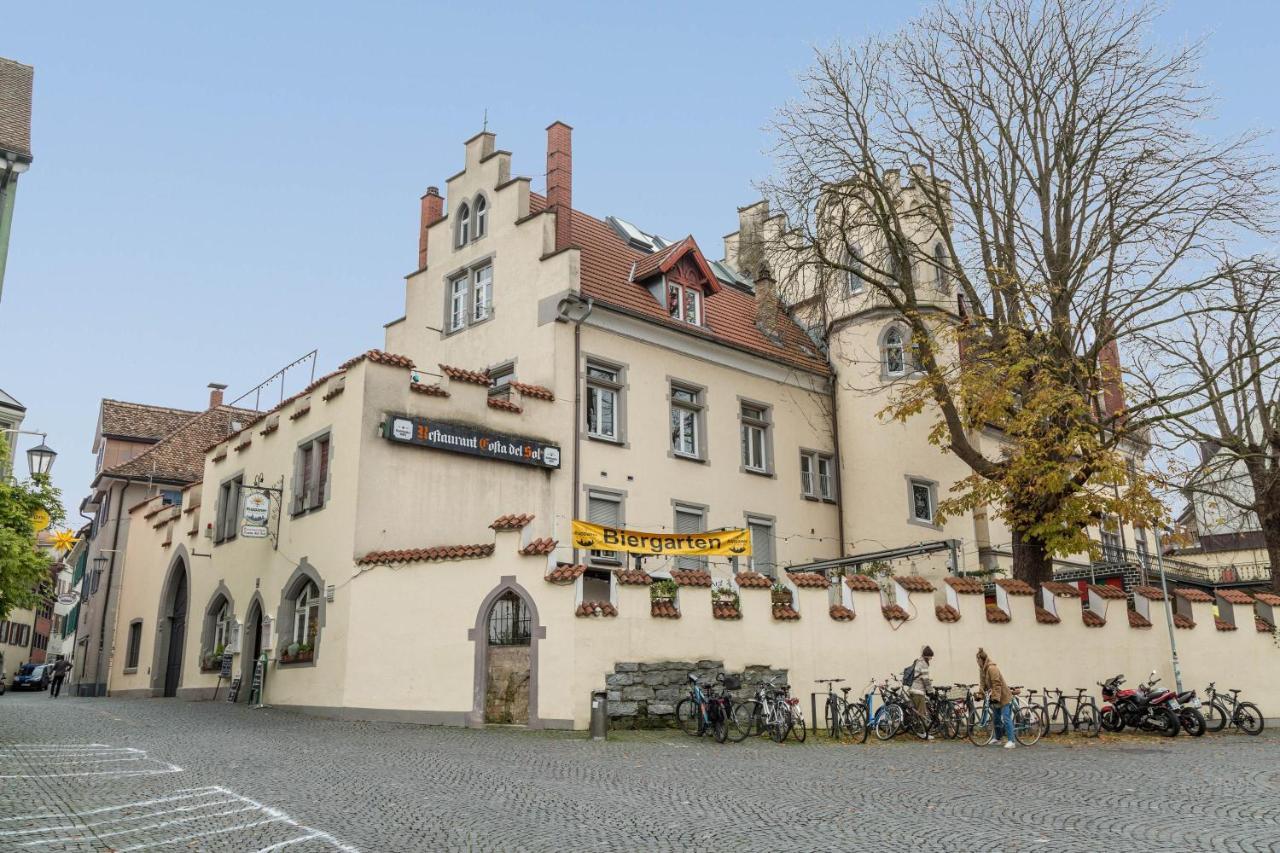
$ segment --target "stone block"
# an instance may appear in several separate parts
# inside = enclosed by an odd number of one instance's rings
[[[658,702],[650,702],[647,707],[648,714],[651,716],[660,715],[670,715],[675,713],[675,705],[670,703]]]
[[[662,686],[670,683],[670,678],[669,673],[656,671],[647,673],[642,676],[642,683],[651,686]]]
[[[625,700],[646,700],[654,698],[654,690],[648,687],[637,685],[635,686],[630,686],[622,688],[622,698]]]
[[[606,686],[611,687],[624,687],[635,683],[635,676],[629,673],[615,673],[606,676]]]
[[[615,672],[621,673],[630,672],[637,672],[641,666],[639,663],[631,662],[624,663],[619,663],[615,664]]]
[[[621,701],[622,697],[622,694],[620,690],[610,690],[607,694],[607,700],[611,703]]]
[[[611,703],[609,707],[609,712],[611,717],[622,717],[635,716],[639,709],[639,702],[632,702],[623,701],[621,702]]]

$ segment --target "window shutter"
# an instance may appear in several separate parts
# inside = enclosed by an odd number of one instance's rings
[[[620,507],[620,502],[614,499],[590,495],[588,505],[588,521],[593,524],[611,527],[619,527]]]
[[[312,507],[324,505],[326,496],[329,467],[329,457],[330,443],[327,437],[316,442],[313,450],[316,460],[316,470],[315,481],[313,485],[314,498],[310,502]]]
[[[295,458],[291,489],[292,493],[291,504],[291,511],[296,514],[304,508],[305,495],[303,489],[303,467],[305,463],[305,452],[300,447],[295,453]]]
[[[675,532],[679,534],[686,534],[702,532],[704,528],[704,520],[701,512],[677,508],[675,512]],[[699,569],[705,567],[705,559],[697,557],[677,557],[675,561],[676,567],[682,569]]]

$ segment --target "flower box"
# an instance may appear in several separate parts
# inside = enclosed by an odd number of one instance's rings
[[[312,662],[314,652],[311,650],[297,652],[295,655],[290,655],[286,652],[280,655],[279,664],[285,665],[301,663]]]

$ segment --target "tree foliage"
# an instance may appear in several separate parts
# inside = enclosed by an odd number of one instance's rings
[[[0,619],[5,618],[15,608],[32,608],[39,602],[49,579],[50,558],[38,549],[33,519],[39,509],[47,512],[54,524],[64,519],[59,491],[43,476],[27,482],[0,479]],[[0,435],[0,458],[8,456],[8,450],[4,437]]]

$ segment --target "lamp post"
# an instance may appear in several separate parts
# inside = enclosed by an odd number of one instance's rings
[[[1182,678],[1174,628],[1172,603],[1163,562],[1163,551],[1160,533],[1160,525],[1156,523],[1153,527],[1154,540],[1157,554],[1157,561],[1161,583],[1161,588],[1164,599],[1165,613],[1171,653],[1171,660],[1176,689],[1179,694],[1183,692]]]
[[[52,465],[57,455],[55,451],[47,445],[47,434],[41,432],[13,429],[1,430],[0,433],[39,436],[42,442],[35,447],[28,449],[27,456],[30,473],[34,477],[38,476],[47,477],[51,471]]]

